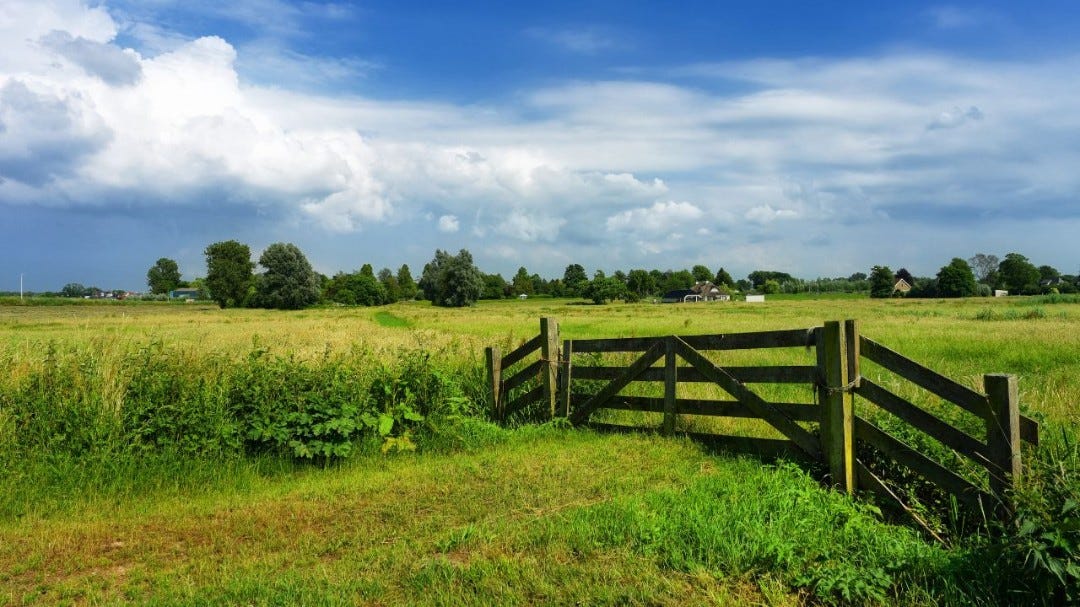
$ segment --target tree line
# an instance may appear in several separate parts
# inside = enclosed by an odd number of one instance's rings
[[[1067,275],[1048,265],[1035,266],[1027,257],[1019,253],[1010,252],[1002,260],[992,254],[979,253],[966,260],[955,257],[932,277],[915,277],[903,267],[894,273],[888,266],[873,266],[869,277],[871,297],[882,298],[901,296],[908,297],[933,297],[950,298],[993,295],[997,291],[1003,291],[1013,295],[1029,295],[1080,292],[1080,276]],[[910,290],[899,289],[901,279],[906,283]]]
[[[690,288],[699,283],[711,282],[723,293],[867,293],[872,297],[960,297],[991,294],[996,288],[1019,294],[1078,291],[1077,277],[1065,275],[1048,266],[1035,267],[1022,254],[1010,253],[1000,260],[996,256],[980,253],[967,260],[954,258],[933,277],[915,277],[903,267],[894,273],[888,266],[874,266],[868,274],[858,272],[846,277],[803,280],[781,271],[755,270],[744,279],[735,279],[722,267],[714,271],[703,265],[677,270],[640,269],[618,270],[609,275],[599,269],[590,277],[582,264],[568,264],[561,278],[547,279],[522,267],[509,279],[480,271],[468,250],[462,249],[455,255],[438,249],[417,280],[406,263],[395,271],[385,267],[377,272],[367,263],[357,270],[328,276],[316,273],[300,249],[291,243],[273,243],[253,262],[250,247],[235,240],[213,243],[205,248],[207,277],[184,283],[175,260],[161,258],[147,271],[147,282],[154,294],[167,294],[182,286],[197,289],[201,298],[214,300],[222,307],[255,307],[279,309],[299,309],[318,304],[378,306],[404,300],[425,299],[438,306],[468,306],[481,299],[538,296],[585,298],[599,304],[618,300],[634,302]],[[902,278],[911,288],[905,292],[896,288]]]

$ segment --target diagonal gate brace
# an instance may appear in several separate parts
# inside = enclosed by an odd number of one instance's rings
[[[625,373],[613,380],[598,393],[573,411],[570,418],[573,423],[579,424],[585,421],[592,412],[601,407],[627,385],[634,380],[665,354],[664,340],[657,340],[641,357],[626,369]]]
[[[677,337],[672,337],[675,341],[677,353],[707,379],[717,384],[743,404],[759,417],[774,427],[806,453],[820,462],[823,456],[817,440],[806,430],[781,411],[750,390],[742,383]]]

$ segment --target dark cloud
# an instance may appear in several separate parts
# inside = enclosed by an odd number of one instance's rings
[[[4,137],[0,139],[0,177],[34,186],[43,186],[58,177],[71,174],[81,158],[100,149],[110,138],[111,132],[103,126],[89,127],[80,120],[80,109],[74,106],[70,100],[36,93],[19,80],[11,80],[0,89],[0,122],[3,126]]]
[[[72,37],[68,32],[54,31],[41,39],[42,44],[58,53],[90,74],[113,86],[128,86],[136,84],[140,81],[142,74],[141,66],[134,56],[113,45],[94,41],[79,37]]]

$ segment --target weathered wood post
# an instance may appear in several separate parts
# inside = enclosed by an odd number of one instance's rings
[[[822,447],[833,483],[848,493],[852,493],[856,485],[854,470],[854,426],[853,399],[850,373],[857,368],[857,362],[853,363],[849,360],[849,338],[846,334],[848,327],[857,332],[857,326],[852,320],[847,327],[838,321],[829,321],[824,324],[820,346],[822,350],[819,360],[825,368],[821,370],[825,381],[820,400],[822,404],[820,432]],[[857,344],[857,335],[853,338]]]
[[[571,340],[564,340],[562,352],[562,367],[560,377],[559,415],[563,417],[569,417],[571,400],[572,372],[572,365],[571,363],[573,348]]]
[[[984,389],[987,394],[990,407],[990,413],[987,419],[987,444],[992,460],[989,470],[991,490],[1004,507],[1003,516],[1009,516],[1013,510],[1011,491],[1020,483],[1022,474],[1020,427],[1018,388],[1016,376],[1004,374],[986,374],[984,378]]]
[[[501,399],[502,371],[501,367],[502,363],[502,359],[500,349],[496,347],[486,347],[485,352],[487,376],[492,405],[492,418],[497,422],[502,422],[502,404]]]
[[[663,434],[670,436],[674,434],[677,414],[676,405],[677,371],[676,345],[674,337],[666,337],[665,343],[664,392],[664,413],[662,429]]]
[[[540,318],[541,359],[544,363],[541,368],[544,396],[551,418],[555,417],[556,411],[558,387],[559,343],[559,333],[557,320],[550,318]]]

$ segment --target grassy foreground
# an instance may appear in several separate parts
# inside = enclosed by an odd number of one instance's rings
[[[827,491],[794,467],[763,467],[759,461],[713,457],[684,441],[641,436],[613,436],[546,428],[511,431],[472,428],[472,435],[494,445],[441,454],[357,458],[338,468],[286,471],[264,476],[251,469],[233,470],[245,478],[222,479],[211,488],[167,490],[129,500],[88,499],[74,505],[68,515],[0,523],[0,604],[318,605],[361,604],[483,605],[502,604],[800,604],[809,598],[918,605],[977,600],[978,586],[963,578],[972,555],[931,547],[909,530],[882,524],[872,510]]]

